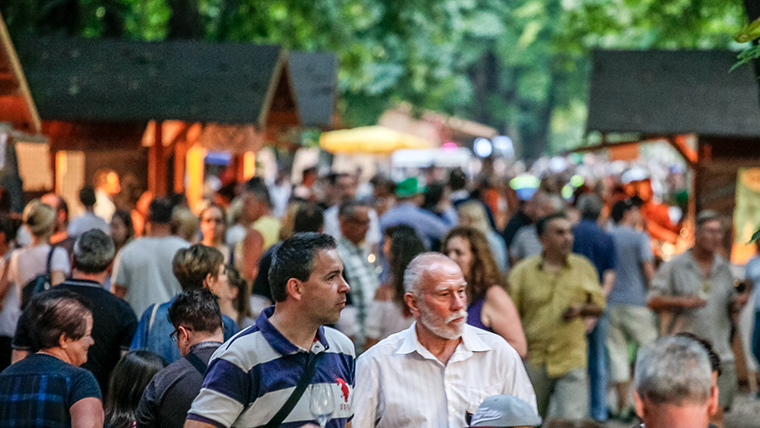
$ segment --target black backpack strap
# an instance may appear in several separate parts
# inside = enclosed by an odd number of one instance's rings
[[[316,354],[310,354],[305,370],[296,387],[287,400],[280,409],[264,427],[265,428],[278,428],[291,412],[304,393],[306,389],[311,382],[315,373],[317,362],[325,352],[321,352]]]
[[[207,364],[202,361],[203,360],[194,353],[190,353],[184,357],[189,361],[196,369],[202,376],[204,376],[207,368]]]
[[[51,280],[50,276],[52,272],[51,269],[52,260],[54,252],[57,247],[57,245],[50,244],[50,248],[51,247],[47,257],[46,266],[46,273],[47,277]]]

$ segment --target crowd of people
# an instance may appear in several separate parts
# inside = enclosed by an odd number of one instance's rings
[[[83,187],[79,194],[84,213],[69,220],[68,204],[60,195],[49,194],[26,204],[21,227],[10,217],[0,219],[0,417],[15,426],[136,427],[324,426],[393,427],[538,426],[602,422],[611,417],[632,424],[637,416],[649,427],[719,426],[738,389],[730,340],[737,313],[748,300],[748,289],[737,288],[728,262],[719,254],[724,231],[720,215],[706,210],[695,217],[693,247],[662,264],[658,242],[677,234],[685,219],[664,219],[645,179],[618,180],[618,186],[573,185],[570,193],[560,177],[519,176],[510,181],[503,199],[485,177],[472,181],[459,169],[395,182],[379,174],[366,184],[354,173],[331,173],[321,178],[309,168],[298,187],[279,180],[269,185],[258,176],[214,194],[195,215],[183,196],[142,198],[130,206],[118,206],[119,180],[112,170],[96,173],[95,187]],[[610,388],[617,400],[607,403]]]

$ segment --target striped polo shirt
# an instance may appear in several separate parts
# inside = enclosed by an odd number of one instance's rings
[[[355,351],[350,339],[338,331],[328,327],[320,327],[310,351],[294,345],[279,332],[268,320],[274,312],[273,306],[263,311],[254,325],[240,332],[220,347],[211,358],[201,391],[194,401],[188,415],[188,419],[205,422],[218,427],[258,427],[267,424],[291,395],[303,373],[311,353],[324,353],[318,363],[311,384],[331,384],[336,409],[326,427],[343,427],[353,416],[353,393],[355,382]],[[286,427],[298,427],[315,419],[309,409],[310,391],[309,387],[281,426]]]

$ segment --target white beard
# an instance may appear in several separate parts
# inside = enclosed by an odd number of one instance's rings
[[[431,311],[423,304],[419,305],[420,313],[420,322],[427,328],[436,335],[447,340],[455,340],[461,338],[468,315],[467,311],[463,309],[447,318],[444,319]],[[462,318],[462,321],[456,324],[450,323],[457,318]]]

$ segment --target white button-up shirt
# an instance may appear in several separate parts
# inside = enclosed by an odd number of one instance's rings
[[[518,354],[504,339],[497,335],[465,324],[462,340],[446,366],[418,342],[415,323],[408,329],[390,336],[368,350],[358,358],[354,405],[355,413],[353,428],[382,427],[442,427],[461,428],[466,426],[465,411],[473,413],[485,398],[493,395],[508,394],[522,399],[536,409],[536,398],[533,388]]]

